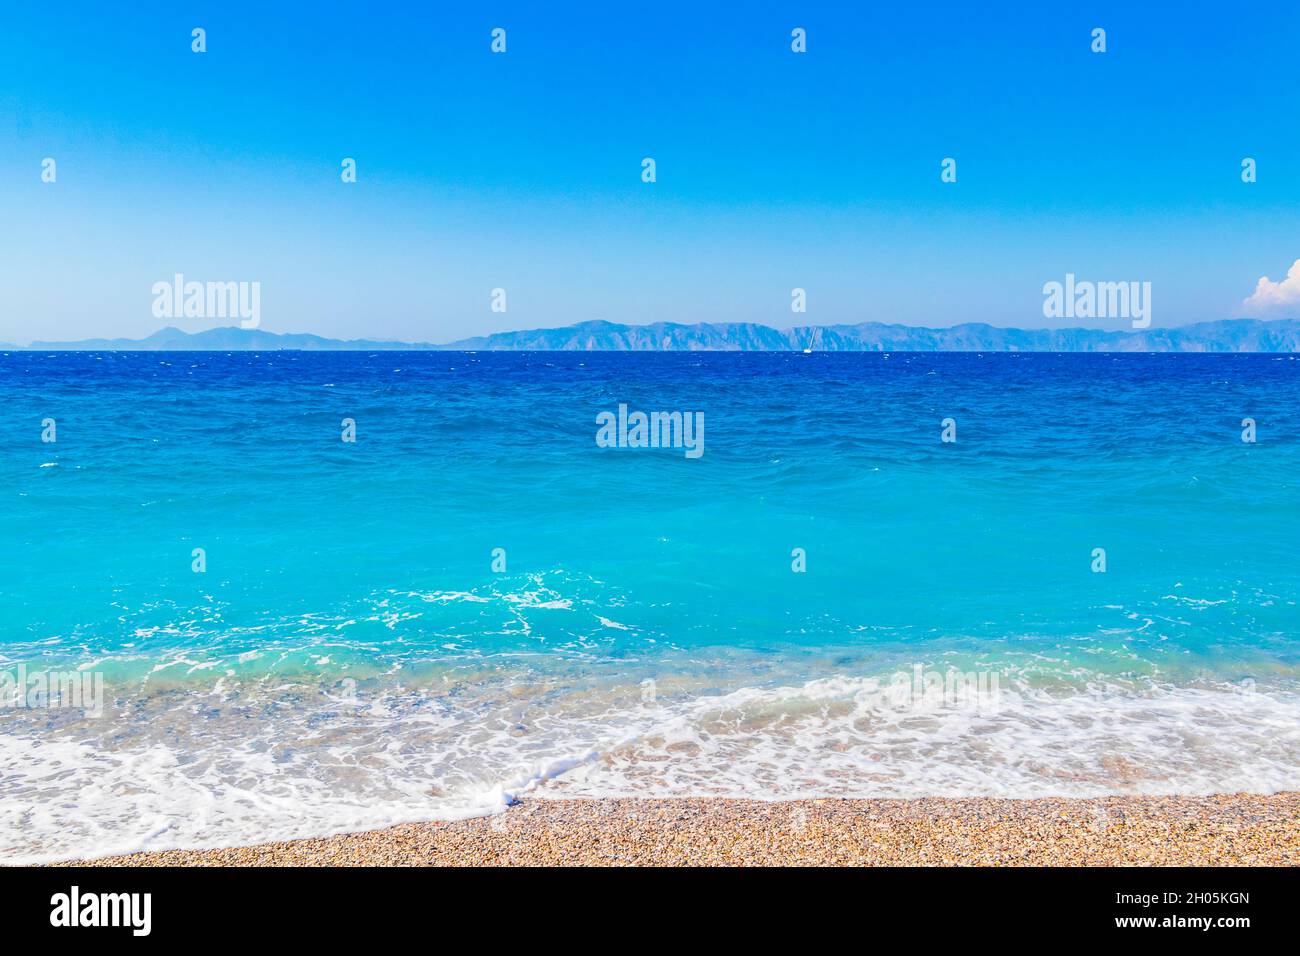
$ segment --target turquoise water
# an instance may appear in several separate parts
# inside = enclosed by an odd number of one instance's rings
[[[38,706],[1,709],[0,848],[14,859],[45,859],[96,848],[221,844],[492,811],[520,794],[1023,795],[1288,789],[1300,786],[1300,504],[1300,363],[1291,355],[380,353],[13,353],[0,358],[5,450],[0,462],[0,668],[102,674],[105,712]],[[705,451],[597,447],[596,415],[619,408],[703,413]],[[981,675],[997,684],[972,701],[882,700],[880,687],[915,672]],[[1242,419],[1257,421],[1257,442],[1242,442]],[[356,421],[356,442],[340,440],[343,418]],[[956,442],[941,442],[943,419],[956,421]],[[57,441],[42,442],[43,420],[54,419]]]

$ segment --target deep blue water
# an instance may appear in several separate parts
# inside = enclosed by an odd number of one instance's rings
[[[2,713],[6,747],[39,749],[49,766],[7,771],[0,786],[0,844],[20,856],[52,856],[79,840],[114,847],[228,842],[483,810],[530,786],[544,793],[898,794],[1167,792],[1300,787],[1300,609],[1300,362],[1291,355],[1130,355],[790,353],[16,353],[0,356],[4,448],[0,461],[0,663],[102,672],[110,705],[102,717],[20,707]],[[872,682],[919,667],[999,676],[996,707],[882,708]],[[703,413],[705,452],[597,447],[597,414],[628,409]],[[941,442],[943,419],[956,420],[956,443]],[[356,421],[356,442],[340,441],[343,418]],[[1256,421],[1257,442],[1242,442],[1243,418]],[[42,442],[43,420],[54,418],[58,441]],[[806,553],[806,572],[792,571],[793,549]]]

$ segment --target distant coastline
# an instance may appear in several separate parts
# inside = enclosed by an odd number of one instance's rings
[[[1120,332],[1081,328],[1055,329],[1002,328],[980,323],[967,323],[945,328],[927,328],[872,322],[849,325],[801,326],[782,330],[755,323],[717,323],[628,325],[595,320],[558,328],[504,332],[442,344],[336,339],[311,334],[274,332],[230,326],[189,333],[170,326],[142,339],[92,339],[64,342],[36,341],[25,347],[0,344],[0,349],[34,351],[414,351],[867,351],[912,352],[940,351],[1280,353],[1300,353],[1300,319],[1227,319],[1170,328]]]

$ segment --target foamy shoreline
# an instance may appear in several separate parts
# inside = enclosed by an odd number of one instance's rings
[[[145,852],[88,861],[91,865],[171,866],[496,865],[1085,865],[1300,865],[1300,791],[1268,795],[1242,794],[1200,796],[1013,799],[975,798],[870,799],[836,798],[770,802],[724,798],[525,800],[496,816],[451,822],[406,824],[374,831],[226,849]]]

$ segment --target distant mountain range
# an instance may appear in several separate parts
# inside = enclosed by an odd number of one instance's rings
[[[815,351],[1037,351],[1066,352],[1119,351],[1146,352],[1300,352],[1300,320],[1231,319],[1173,328],[1129,332],[1086,329],[1027,330],[970,323],[939,329],[870,322],[852,325],[808,326],[782,330],[751,323],[701,323],[688,325],[665,322],[635,327],[594,320],[563,328],[501,333],[451,343],[443,348],[466,350],[751,351],[785,351],[811,349]]]
[[[33,341],[27,350],[126,351],[206,351],[349,350],[363,351],[384,350],[427,350],[439,348],[433,345],[363,340],[338,340],[310,334],[289,334],[268,332],[260,329],[247,329],[232,326],[209,329],[194,334],[172,327],[166,327],[143,339],[93,339],[65,342]]]
[[[284,334],[226,326],[191,334],[169,326],[143,339],[94,339],[71,342],[32,342],[28,350],[150,351],[393,350],[530,351],[864,351],[1224,352],[1300,352],[1300,320],[1229,319],[1172,328],[1131,331],[1106,331],[1080,328],[1027,330],[970,323],[939,329],[870,322],[851,325],[807,326],[781,330],[753,323],[658,323],[636,326],[594,320],[560,328],[497,333],[442,345],[368,340],[337,340],[309,334]]]

